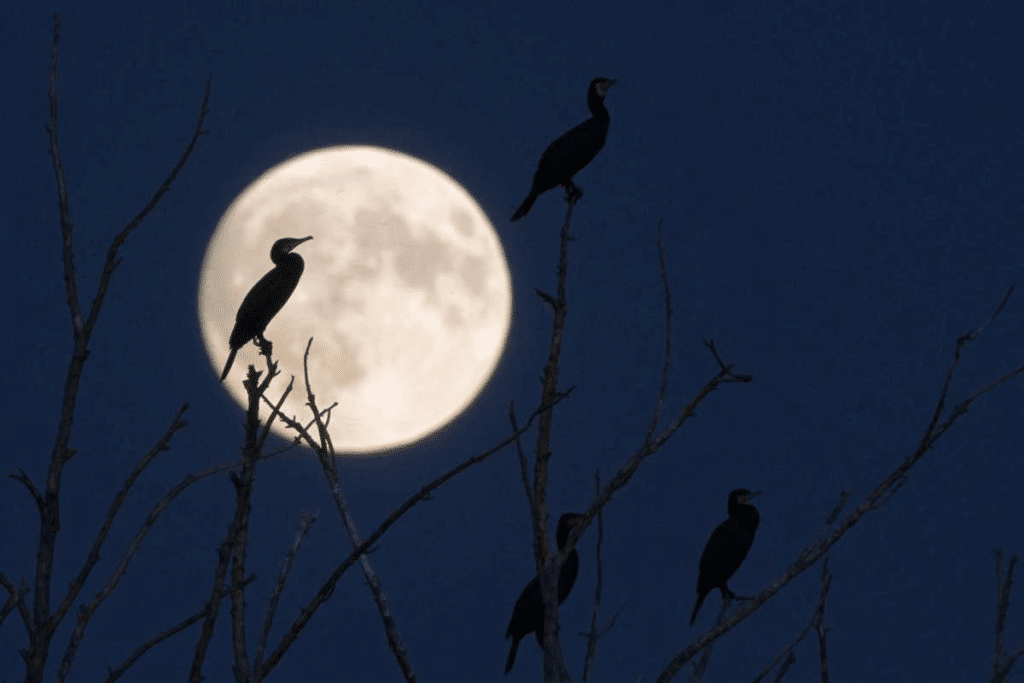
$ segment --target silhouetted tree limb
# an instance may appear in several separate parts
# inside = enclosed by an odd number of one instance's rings
[[[547,484],[547,462],[550,457],[551,423],[542,421],[539,428],[531,504],[535,557],[544,608],[544,680],[550,683],[557,681],[568,682],[568,674],[560,650],[555,592],[556,578],[561,567],[592,520],[620,489],[627,484],[643,462],[661,448],[695,413],[696,407],[721,384],[751,382],[751,375],[734,372],[733,365],[724,363],[712,340],[704,342],[718,365],[719,371],[709,379],[691,400],[656,437],[653,433],[660,421],[670,368],[672,307],[659,224],[658,238],[659,264],[665,304],[666,326],[662,375],[651,423],[640,448],[622,464],[610,481],[591,503],[582,521],[572,529],[564,549],[559,553],[551,553],[547,531],[548,512],[545,499]],[[553,396],[557,396],[557,372],[568,304],[565,300],[569,235],[572,207],[571,202],[560,235],[557,297],[538,292],[553,310],[552,334],[549,356],[542,377],[542,406]]]
[[[358,548],[362,540],[341,488],[332,440],[318,408],[309,377],[308,362],[312,339],[307,344],[303,363],[308,406],[317,428],[318,439],[313,439],[308,432],[301,433],[302,438],[316,453],[336,507],[352,546]],[[381,581],[373,567],[368,554],[362,554],[359,558],[361,568],[383,624],[387,641],[406,683],[414,683],[417,679],[410,659],[400,634]]]
[[[392,526],[418,503],[429,498],[430,494],[458,475],[514,443],[522,434],[531,429],[535,420],[545,412],[549,411],[570,394],[566,392],[557,397],[552,405],[534,410],[523,426],[492,447],[459,463],[416,492],[394,511],[334,569],[321,585],[317,592],[302,608],[275,648],[268,656],[257,675],[263,679],[275,668],[308,624],[313,615],[331,597],[340,578],[361,556],[369,552]],[[293,418],[280,413],[279,418],[290,428],[300,434],[304,429],[303,425]]]
[[[995,648],[992,673],[990,679],[991,683],[1005,683],[1010,672],[1017,661],[1024,657],[1024,642],[1011,653],[1006,652],[1002,641],[1009,605],[1014,572],[1018,558],[1016,554],[1011,555],[1009,562],[1004,571],[1002,549],[995,549],[997,584],[996,618],[995,633]]]
[[[62,17],[55,15],[49,77],[49,118],[46,127],[57,192],[58,215],[61,235],[64,288],[72,329],[72,352],[63,390],[58,425],[49,461],[45,484],[40,490],[22,473],[13,477],[27,486],[39,509],[40,529],[37,550],[28,648],[21,652],[26,665],[25,683],[40,683],[49,654],[52,638],[81,588],[81,581],[75,581],[55,612],[51,613],[52,579],[57,538],[60,530],[60,492],[64,468],[76,452],[69,445],[84,367],[90,353],[89,347],[113,273],[120,261],[118,255],[120,247],[155,207],[183,169],[198,142],[207,115],[210,87],[207,83],[194,131],[184,150],[166,179],[147,204],[111,241],[87,318],[83,319],[74,256],[74,233],[66,174],[60,149],[58,129],[59,115],[57,88]],[[65,664],[57,674],[57,680],[64,680],[86,620],[80,614],[79,623],[65,656]],[[95,561],[88,558],[79,579],[86,577]],[[101,530],[100,544],[107,533]]]
[[[144,655],[155,646],[186,630],[191,626],[203,619],[210,610],[210,604],[205,604],[202,609],[152,637],[133,651],[123,663],[116,667],[112,667],[108,672],[107,683],[113,683],[120,678]],[[255,580],[255,576],[251,576],[245,581],[246,585]]]
[[[300,528],[282,565],[271,597],[268,601],[264,622],[253,663],[253,670],[258,672],[262,668],[263,656],[269,639],[269,635],[288,576],[302,543],[312,526],[318,518],[318,514],[310,515],[304,512],[301,514]]]
[[[934,445],[967,411],[967,407],[980,396],[1024,373],[1024,365],[1014,369],[970,394],[951,409],[946,417],[942,419],[954,373],[966,345],[977,338],[1000,313],[1012,291],[1012,286],[990,319],[980,327],[960,337],[956,342],[952,361],[948,369],[932,416],[916,448],[877,485],[858,507],[844,517],[833,530],[822,538],[816,538],[803,549],[797,558],[773,584],[744,604],[731,617],[716,625],[676,655],[657,678],[658,683],[667,683],[682,666],[709,643],[716,639],[758,609],[797,576],[824,556],[863,516],[887,503],[905,482],[910,471]]]
[[[597,538],[595,546],[595,563],[596,579],[594,596],[592,606],[590,628],[584,635],[587,640],[587,648],[583,666],[582,682],[588,683],[592,672],[596,655],[597,644],[600,637],[613,628],[622,608],[615,613],[603,628],[599,623],[601,609],[604,577],[603,576],[603,567],[602,550],[604,535],[603,512],[599,511],[597,517]],[[599,470],[595,470],[595,489],[599,493],[601,489],[600,475]]]

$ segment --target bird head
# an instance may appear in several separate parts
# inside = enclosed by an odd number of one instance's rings
[[[559,519],[559,526],[568,526],[570,529],[580,525],[586,516],[585,514],[568,512],[561,515]]]
[[[599,97],[603,98],[606,94],[607,90],[614,84],[616,83],[616,79],[612,79],[604,77],[597,77],[591,81],[590,87]]]
[[[559,548],[563,547],[567,539],[573,528],[580,525],[587,515],[569,512],[561,515],[558,522],[557,531],[557,539]]]
[[[284,255],[291,251],[303,243],[313,239],[311,235],[307,238],[283,238],[273,243],[273,248],[271,249],[274,253]]]
[[[273,247],[270,248],[270,260],[275,263],[279,261],[277,260],[303,243],[313,239],[311,235],[307,238],[283,238],[273,243]]]
[[[746,504],[753,498],[761,494],[761,491],[752,492],[749,489],[736,489],[730,492],[730,500],[734,500],[738,504]]]

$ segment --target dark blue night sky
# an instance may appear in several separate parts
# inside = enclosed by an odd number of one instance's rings
[[[501,233],[515,289],[513,326],[503,361],[479,400],[443,433],[391,456],[342,462],[342,484],[364,535],[425,482],[508,435],[509,400],[524,414],[537,404],[551,316],[533,289],[553,289],[564,201],[551,191],[514,227],[507,218],[526,194],[539,154],[551,140],[586,117],[585,88],[595,75],[620,79],[607,98],[612,123],[606,148],[576,179],[586,194],[575,210],[568,285],[569,312],[560,382],[577,387],[555,413],[550,493],[552,515],[589,506],[595,467],[608,477],[641,445],[658,389],[664,325],[655,236],[661,220],[676,317],[666,415],[674,415],[718,368],[701,340],[714,339],[723,356],[754,381],[722,387],[605,508],[604,614],[622,613],[600,643],[594,681],[652,681],[676,653],[711,626],[721,599],[713,593],[690,629],[699,554],[734,487],[760,489],[761,525],[751,553],[729,585],[751,595],[773,583],[820,527],[844,490],[856,505],[920,441],[960,335],[985,322],[1011,284],[1024,285],[1023,11],[1008,3],[700,1],[684,3],[420,3],[113,3],[61,9],[60,133],[75,228],[80,296],[89,303],[110,240],[145,203],[189,140],[207,77],[213,81],[207,132],[173,190],[125,246],[91,349],[72,440],[78,452],[65,473],[55,589],[60,594],[76,571],[125,475],[188,401],[187,427],[133,489],[84,599],[99,590],[154,501],[187,474],[238,459],[243,415],[222,388],[201,344],[195,290],[207,239],[233,198],[266,169],[312,148],[345,144],[386,146],[437,165],[469,190]],[[829,554],[833,581],[826,611],[833,681],[987,681],[994,647],[995,547],[1022,554],[1024,383],[1019,378],[982,397],[915,469],[893,500],[858,523]],[[421,681],[501,681],[511,605],[534,571],[529,515],[514,449],[506,449],[453,481],[398,522],[371,556]],[[2,471],[24,470],[41,486],[51,452],[71,345],[53,175],[45,130],[53,10],[24,3],[4,9],[0,25],[7,169],[3,186],[6,306]],[[150,533],[122,583],[91,623],[69,681],[99,681],[141,642],[198,609],[208,592],[217,549],[233,512],[233,487],[224,474],[182,494]],[[349,550],[315,458],[298,450],[263,464],[257,476],[248,564],[258,577],[247,597],[254,625],[258,620],[303,511],[320,511],[280,605],[277,636]],[[401,680],[361,574],[352,569],[269,680],[367,682]],[[717,643],[706,682],[750,680],[801,630],[818,602],[818,564]],[[1024,291],[1018,291],[999,318],[966,351],[951,389],[953,402],[1024,363]],[[15,581],[33,577],[38,526],[34,503],[19,482],[5,478],[0,571]],[[560,612],[563,649],[578,681],[594,585],[594,526],[580,540],[580,581]],[[194,629],[144,656],[124,681],[184,680],[197,636]],[[22,680],[25,633],[16,612],[0,626],[0,681]],[[230,636],[225,608],[205,670],[209,681],[231,681]],[[510,681],[540,681],[541,657],[532,636],[523,642]],[[803,642],[787,682],[818,681],[817,642]],[[1020,576],[1004,640],[1012,650],[1024,643]],[[68,641],[74,609],[51,648],[50,681]]]

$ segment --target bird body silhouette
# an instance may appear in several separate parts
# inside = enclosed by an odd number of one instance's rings
[[[525,587],[517,600],[505,634],[505,639],[512,638],[511,644],[505,670],[506,675],[512,670],[520,640],[531,632],[535,633],[539,645],[543,648],[543,629],[544,625],[543,606],[538,576],[534,577]],[[565,601],[572,589],[577,578],[579,566],[579,558],[575,549],[570,552],[561,568],[558,579],[557,596],[559,606]],[[571,530],[584,519],[585,515],[574,513],[565,513],[559,519],[557,530],[557,543],[560,552],[564,547]]]
[[[268,324],[282,308],[294,291],[304,270],[304,262],[301,256],[290,252],[300,244],[313,238],[309,236],[302,238],[284,238],[276,241],[271,250],[270,257],[275,267],[261,278],[249,291],[240,305],[229,341],[230,353],[221,376],[221,382],[226,378],[232,366],[237,351],[254,338],[260,346],[267,345],[269,355],[272,345],[263,336]]]
[[[610,122],[610,115],[604,104],[605,92],[617,81],[607,78],[599,77],[592,80],[588,88],[587,99],[591,117],[562,135],[550,144],[543,153],[538,165],[529,194],[512,216],[510,220],[515,221],[527,214],[540,194],[559,186],[564,187],[572,202],[582,196],[582,192],[573,182],[574,175],[589,164],[604,146]]]
[[[691,618],[691,627],[703,602],[712,589],[719,588],[724,598],[739,598],[727,585],[727,581],[734,575],[746,557],[753,543],[760,517],[756,508],[748,504],[749,500],[760,493],[742,489],[736,489],[730,492],[728,499],[729,518],[716,527],[704,548],[700,561],[697,588],[698,597]]]

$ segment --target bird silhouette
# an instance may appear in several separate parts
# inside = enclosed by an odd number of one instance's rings
[[[539,645],[543,648],[543,629],[544,625],[543,606],[538,578],[534,577],[522,591],[515,604],[512,615],[507,627],[505,638],[512,638],[505,669],[506,675],[512,670],[520,640],[531,632],[535,633]],[[579,566],[579,556],[574,548],[568,555],[559,573],[557,591],[558,605],[565,601],[573,587],[577,577]],[[574,513],[564,513],[559,519],[556,532],[559,551],[563,550],[571,530],[584,519],[585,515]]]
[[[728,499],[729,518],[715,528],[705,546],[700,560],[697,587],[698,596],[691,618],[690,626],[692,626],[699,610],[709,592],[715,588],[719,588],[724,598],[739,598],[728,586],[727,582],[736,572],[746,557],[753,543],[760,517],[756,508],[746,503],[761,492],[752,492],[746,489],[736,489],[730,492]]]
[[[548,146],[541,156],[529,194],[512,216],[510,221],[515,221],[527,214],[540,194],[561,185],[565,189],[570,201],[577,201],[582,195],[582,190],[573,183],[573,176],[589,164],[604,146],[610,122],[610,115],[604,104],[605,93],[617,81],[607,78],[599,77],[592,80],[588,88],[587,103],[592,116],[559,137]]]
[[[271,249],[270,257],[275,267],[267,273],[251,288],[240,305],[229,341],[230,353],[220,379],[224,381],[230,371],[237,351],[253,339],[269,357],[272,349],[272,343],[264,337],[264,333],[271,320],[282,308],[294,291],[304,270],[304,262],[301,256],[291,252],[300,244],[314,238],[309,236],[302,238],[285,238],[277,240]]]

